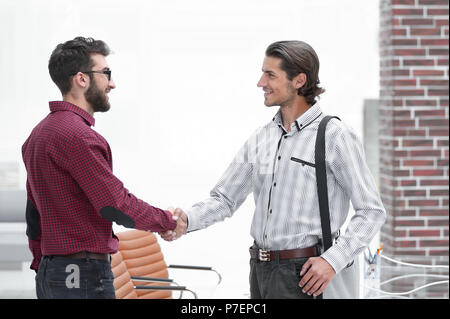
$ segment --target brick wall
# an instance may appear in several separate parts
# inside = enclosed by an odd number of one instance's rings
[[[382,229],[380,239],[384,246],[384,252],[400,260],[409,256],[427,256],[429,261],[436,263],[437,256],[448,256],[449,246],[449,102],[449,72],[448,67],[449,55],[449,0],[380,0],[380,189],[382,198],[388,213],[388,219]]]

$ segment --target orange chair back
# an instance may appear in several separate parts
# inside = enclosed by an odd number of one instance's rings
[[[125,263],[122,258],[120,251],[112,255],[111,265],[112,271],[114,275],[114,285],[116,297],[118,299],[137,299],[138,297],[134,289],[134,286],[131,280],[131,277],[127,270]]]
[[[167,265],[164,260],[160,246],[155,235],[150,232],[135,230],[130,230],[115,234],[119,239],[119,250],[126,265],[127,270],[131,276],[151,277],[160,278],[168,278],[168,274]],[[139,299],[157,299],[172,298],[172,292],[165,290],[137,290],[135,291]],[[168,285],[164,283],[154,283],[135,282],[135,284],[142,285]]]

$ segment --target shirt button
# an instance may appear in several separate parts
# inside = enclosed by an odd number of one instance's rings
[[[270,209],[269,213],[272,214],[272,209]]]
[[[264,235],[265,238],[267,238],[267,235]]]
[[[287,137],[288,136],[284,136],[285,140]]]
[[[281,156],[278,156],[278,160],[282,159],[281,158]]]
[[[276,181],[274,184],[274,187],[276,187]]]

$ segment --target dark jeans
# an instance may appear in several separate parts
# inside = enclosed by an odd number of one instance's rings
[[[44,256],[41,261],[39,267],[36,277],[36,291],[38,299],[115,299],[115,290],[113,285],[114,277],[112,273],[110,263],[106,261],[91,259],[73,259],[62,257],[53,256],[53,257]]]
[[[322,299],[322,295],[316,297],[310,296],[302,292],[302,288],[298,285],[302,277],[299,275],[302,267],[309,258],[299,258],[283,260],[277,260],[265,262],[254,259],[250,259],[250,289],[251,299]]]

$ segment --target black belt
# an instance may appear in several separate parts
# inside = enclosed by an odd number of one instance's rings
[[[52,255],[47,257],[59,257],[75,259],[93,259],[97,260],[110,261],[111,257],[110,254],[100,253],[86,252],[88,251],[83,251],[72,254],[64,255]]]
[[[284,250],[270,251],[259,249],[255,249],[251,248],[249,249],[251,258],[256,259],[260,261],[271,261],[276,259],[276,255],[278,255],[279,259],[288,259],[299,258],[312,257],[319,256],[318,246],[314,246],[305,248],[298,249]]]

